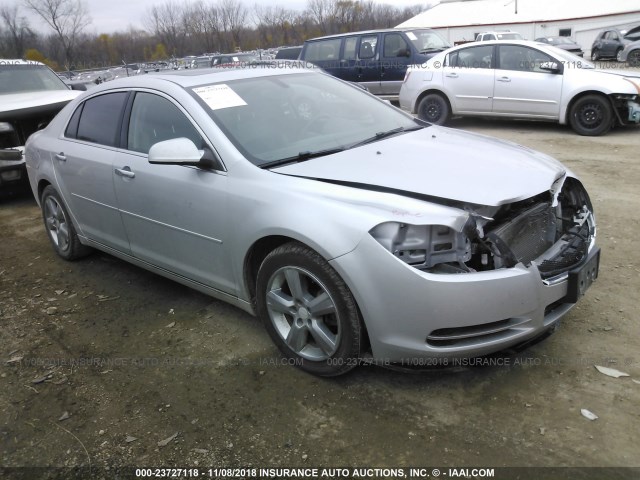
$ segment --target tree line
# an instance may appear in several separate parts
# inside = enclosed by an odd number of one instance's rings
[[[258,5],[248,6],[241,0],[194,0],[183,2],[169,0],[149,7],[142,20],[143,30],[131,27],[125,30],[109,33],[92,32],[90,12],[83,0],[23,0],[22,5],[0,6],[0,58],[24,58],[43,61],[58,70],[96,68],[125,63],[154,61],[208,53],[263,49],[302,44],[307,39],[331,34],[380,28],[391,28],[427,9],[427,4],[401,8],[366,0],[308,0],[305,10],[298,11],[275,5],[264,6]],[[29,11],[46,23],[46,32],[38,32],[33,29],[26,16]]]

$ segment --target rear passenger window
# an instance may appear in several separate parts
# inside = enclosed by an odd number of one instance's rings
[[[191,140],[199,150],[203,147],[204,143],[202,138],[195,128],[179,108],[168,100],[157,95],[141,92],[137,92],[131,112],[128,135],[128,149],[134,151],[147,154],[152,145],[162,141],[183,137]]]
[[[77,134],[79,122],[81,114],[84,104],[80,104],[75,111],[71,118],[67,127],[65,131],[65,136],[68,138],[77,138]]]
[[[492,68],[493,46],[491,45],[484,46],[479,46],[462,49],[457,52],[457,58],[452,55],[450,56],[451,66],[465,68],[482,68],[487,69]]]
[[[97,96],[85,101],[81,114],[77,130],[77,139],[104,145],[109,146],[116,146],[123,109],[128,93],[126,92],[118,92]]]
[[[342,39],[329,39],[310,43],[309,44],[306,51],[304,60],[311,62],[338,60]]]

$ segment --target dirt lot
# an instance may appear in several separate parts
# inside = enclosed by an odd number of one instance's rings
[[[554,335],[520,353],[507,357],[506,366],[466,367],[417,373],[398,372],[376,367],[361,368],[342,378],[324,380],[283,364],[259,322],[239,310],[99,252],[73,264],[56,257],[47,240],[37,206],[29,195],[0,201],[0,466],[225,466],[229,467],[358,466],[640,466],[638,450],[640,382],[640,330],[637,296],[640,289],[640,214],[640,128],[617,129],[604,137],[584,138],[559,125],[458,119],[452,126],[509,139],[556,156],[582,177],[593,199],[598,219],[598,239],[603,251],[600,277],[578,307],[565,318]],[[611,366],[632,376],[615,379],[599,373],[593,365]],[[591,422],[580,414],[586,408],[600,417]],[[178,434],[163,447],[157,443]]]

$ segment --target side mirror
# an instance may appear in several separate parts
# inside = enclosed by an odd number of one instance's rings
[[[549,61],[550,62],[542,62],[540,65],[540,70],[548,71],[552,73],[558,73],[560,72],[560,68],[558,63]]]
[[[199,150],[193,142],[189,139],[182,137],[156,143],[149,149],[148,159],[149,163],[153,164],[176,165],[186,165],[219,170],[224,170],[222,163],[215,153],[209,149]]]
[[[0,161],[17,161],[22,160],[22,153],[20,150],[14,149],[0,149]]]

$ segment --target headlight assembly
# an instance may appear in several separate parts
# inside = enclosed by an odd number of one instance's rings
[[[409,265],[421,269],[428,269],[442,263],[454,263],[463,264],[471,259],[471,242],[465,233],[456,231],[447,226],[441,225],[414,225],[396,222],[386,222],[375,227],[369,231],[373,238],[392,254]]]

